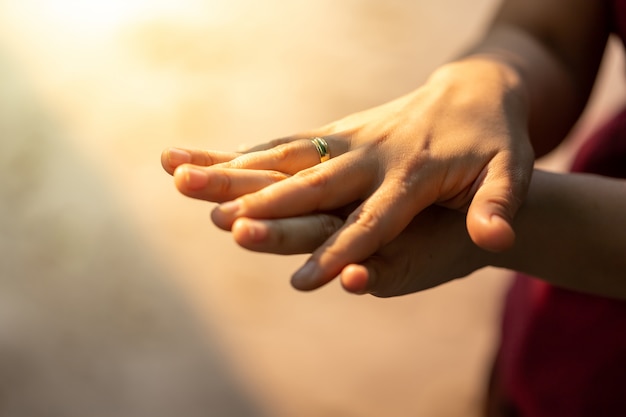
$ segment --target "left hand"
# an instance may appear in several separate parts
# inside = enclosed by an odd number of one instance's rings
[[[379,297],[387,297],[403,295],[424,290],[467,275],[487,265],[489,253],[474,245],[466,231],[464,213],[436,206],[431,206],[423,211],[396,237],[364,261],[344,268],[339,277],[342,286],[349,292],[359,294],[369,293]],[[343,226],[344,219],[326,213],[306,216],[282,219],[262,220],[243,218],[237,219],[233,225],[232,232],[237,243],[248,249],[260,252],[284,254],[309,253],[313,251]],[[292,279],[292,285],[299,290],[312,290],[325,283],[308,279]]]

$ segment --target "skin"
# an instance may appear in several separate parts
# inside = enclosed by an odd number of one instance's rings
[[[520,271],[539,277],[553,284],[579,291],[615,298],[626,299],[626,288],[623,272],[626,268],[626,259],[621,255],[626,244],[626,181],[587,174],[568,174],[552,173],[534,170],[527,196],[514,221],[514,225],[518,233],[515,246],[507,251],[496,253],[482,249],[473,243],[466,229],[464,213],[434,205],[424,210],[395,238],[362,263],[344,269],[340,278],[345,289],[356,294],[368,293],[381,297],[397,296],[419,291],[465,276],[485,266],[493,266]],[[242,218],[236,220],[232,228],[233,238],[242,246],[253,251],[281,254],[310,253],[342,227],[350,207],[332,213],[321,213],[304,216],[269,220]],[[294,287],[304,290],[318,288],[319,281],[294,281]],[[163,164],[169,167],[168,152],[164,152]],[[188,155],[201,156],[205,151],[190,151]],[[263,171],[255,171],[261,178],[265,178]]]
[[[626,181],[585,174],[559,174],[535,170],[526,199],[513,223],[518,231],[516,244],[510,251],[495,253],[484,250],[472,243],[464,224],[464,214],[458,211],[432,206],[420,213],[400,235],[360,265],[345,269],[340,278],[343,286],[350,292],[371,294],[384,297],[402,295],[426,289],[465,276],[485,266],[493,266],[520,271],[539,277],[553,284],[575,290],[615,298],[626,299],[626,283],[624,279],[626,259],[621,255],[626,244],[626,221],[623,214],[626,209]],[[342,224],[340,217],[320,214],[308,217],[273,220],[239,219],[232,230],[238,244],[251,250],[278,253],[305,253],[313,250]]]
[[[461,219],[469,247],[458,248],[460,252],[474,250],[496,256],[511,256],[523,247],[519,235],[526,233],[525,224],[517,225],[516,217],[531,184],[533,159],[556,146],[578,118],[588,99],[608,36],[605,3],[582,0],[505,0],[482,41],[460,58],[436,70],[423,86],[389,103],[347,117],[320,128],[270,142],[243,154],[172,149],[163,153],[162,164],[174,177],[177,188],[190,197],[223,203],[213,211],[212,219],[217,226],[232,231],[239,244],[261,251],[273,251],[272,245],[259,240],[265,226],[271,243],[273,227],[282,228],[283,242],[298,240],[308,242],[295,244],[313,252],[309,260],[291,279],[296,289],[315,289],[339,275],[348,291],[394,295],[422,289],[422,285],[396,284],[388,273],[372,273],[371,263],[398,251],[413,255],[423,236],[435,235],[421,215]],[[329,143],[332,159],[320,165],[319,156],[308,138],[321,135]],[[498,264],[498,260],[490,259],[442,276],[452,279],[486,264]],[[244,239],[256,226],[257,247]],[[450,241],[443,230],[435,238],[440,243]],[[412,262],[404,270],[420,270]]]

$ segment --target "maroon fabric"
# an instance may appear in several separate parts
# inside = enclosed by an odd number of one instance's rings
[[[502,329],[501,343],[494,371],[495,387],[493,392],[497,392],[497,409],[492,415],[524,417],[626,417],[626,301],[588,295],[558,288],[536,279],[520,275],[515,280],[506,298]],[[572,171],[589,172],[612,177],[626,178],[626,109],[611,120],[583,145],[573,163]],[[626,43],[626,0],[613,0],[611,4],[614,23],[613,29]]]
[[[583,144],[579,150],[571,168],[572,172],[584,172],[591,173],[618,178],[626,178],[626,109],[624,109],[597,131],[596,134]]]

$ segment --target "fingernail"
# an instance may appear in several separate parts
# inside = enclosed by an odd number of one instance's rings
[[[219,205],[218,208],[222,213],[226,214],[233,215],[237,213],[241,207],[241,202],[238,200],[234,200],[232,201],[226,202]]]
[[[208,180],[208,174],[203,170],[192,167],[183,167],[184,169],[185,181],[189,189],[194,190],[200,189],[206,187]]]
[[[176,148],[170,148],[167,155],[170,166],[175,167],[186,163],[190,163],[192,159],[191,154],[186,151]]]
[[[296,272],[292,277],[292,283],[296,288],[301,289],[310,289],[315,287],[320,275],[320,270],[317,264],[312,261],[308,261],[305,265]]]

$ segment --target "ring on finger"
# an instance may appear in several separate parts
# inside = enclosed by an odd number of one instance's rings
[[[319,154],[320,159],[320,163],[323,162],[328,161],[330,158],[330,152],[328,144],[325,139],[324,139],[320,137],[315,137],[311,139],[311,141],[315,147]]]

